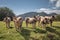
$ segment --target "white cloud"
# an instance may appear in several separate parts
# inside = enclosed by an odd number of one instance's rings
[[[56,7],[60,7],[60,0],[58,0],[56,4]]]
[[[59,14],[60,12],[60,10],[55,9],[55,10],[47,8],[42,8],[35,10],[38,12],[44,12],[48,14],[53,12]]]
[[[58,0],[50,0],[50,2],[54,2]]]
[[[50,2],[52,5],[56,5],[52,7],[60,8],[58,7],[60,7],[60,0],[49,0],[49,4]],[[53,3],[56,2],[55,4]]]

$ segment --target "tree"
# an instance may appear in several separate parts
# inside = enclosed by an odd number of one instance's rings
[[[0,21],[2,21],[4,17],[8,16],[11,17],[11,20],[14,15],[15,17],[15,15],[12,10],[6,7],[0,7]]]

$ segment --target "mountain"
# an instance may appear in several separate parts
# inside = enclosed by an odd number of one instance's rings
[[[52,14],[48,14],[49,16],[58,15],[55,13],[50,13]]]
[[[33,17],[35,14],[35,16],[39,15],[42,16],[46,16],[57,15],[56,13],[46,14],[48,13],[43,12],[37,13],[39,12],[27,12],[29,13],[25,13],[21,15],[18,15],[18,17],[21,16],[19,17],[23,17],[23,19],[26,17]]]

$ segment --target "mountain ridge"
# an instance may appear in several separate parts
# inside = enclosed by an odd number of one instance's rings
[[[55,13],[48,14],[44,12],[37,13],[39,12],[28,12],[20,15],[17,16],[19,17],[23,17],[23,19],[26,17],[31,17],[39,15],[40,16],[49,16],[58,15]]]

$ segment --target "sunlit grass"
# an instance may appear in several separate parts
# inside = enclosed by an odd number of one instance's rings
[[[22,32],[17,32],[16,29],[15,30],[14,23],[12,21],[11,24],[10,24],[12,28],[11,29],[7,29],[5,23],[1,21],[0,21],[0,40],[60,40],[60,22],[55,22],[53,23],[53,27],[50,27],[50,25],[48,25],[48,27],[45,28],[43,28],[40,26],[39,28],[37,24],[36,27],[34,30],[31,24],[29,24],[28,28],[26,28],[26,25],[24,21],[22,26]],[[50,36],[52,36],[50,37]],[[53,37],[51,38],[51,37]],[[45,29],[45,30],[44,29]]]

